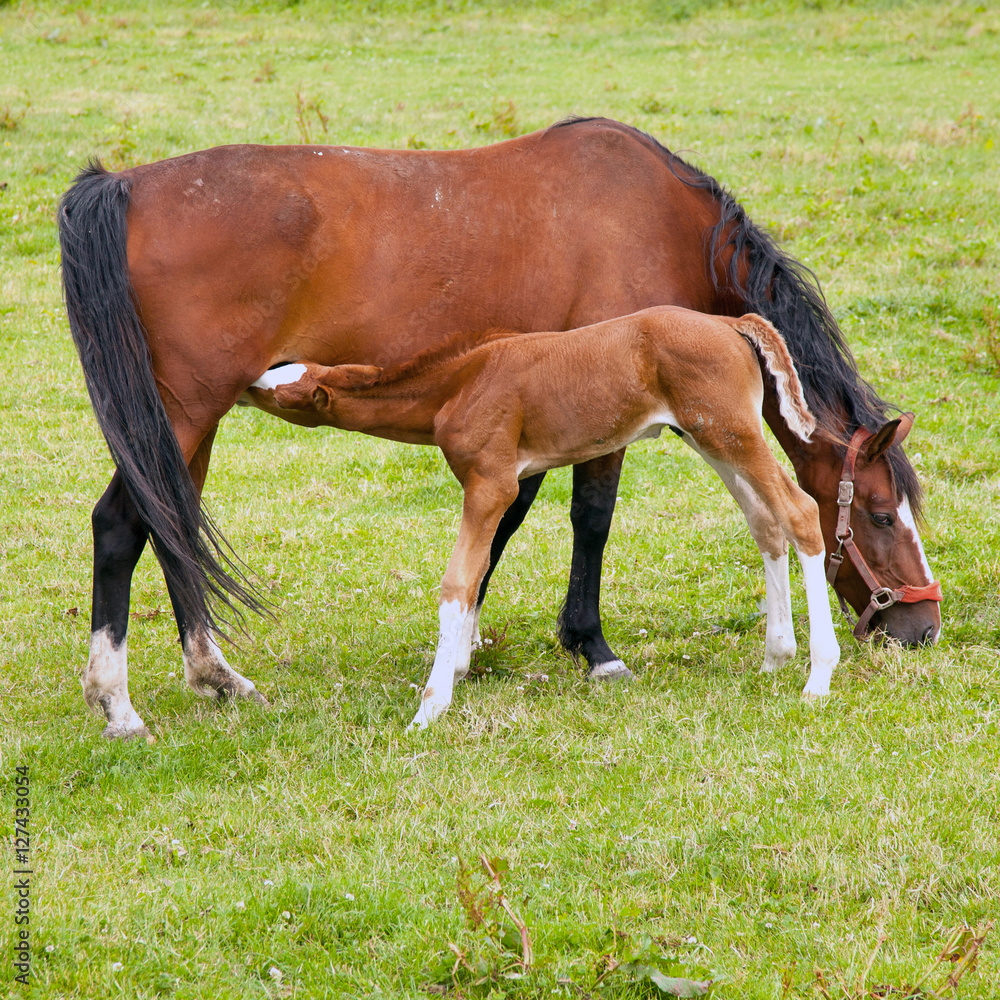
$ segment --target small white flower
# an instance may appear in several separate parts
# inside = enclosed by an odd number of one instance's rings
[[[682,660],[689,660],[692,658],[687,654],[682,654]]]
[[[291,915],[290,911],[286,910],[282,912],[282,916],[286,921],[291,919]]]
[[[779,805],[784,804],[784,799],[780,797],[776,799],[776,803]]]
[[[451,863],[456,864],[457,864],[459,860],[457,856],[451,856],[451,860],[450,858]]]
[[[266,886],[273,886],[274,882],[270,879],[265,879],[263,883]]]
[[[818,922],[813,922],[812,925],[812,929],[816,929],[820,928],[821,924]]]
[[[638,635],[640,636],[644,636],[648,635],[648,631],[643,628],[638,630]]]
[[[167,678],[172,680],[177,678],[176,677],[176,673],[174,672],[168,672],[167,677]]]
[[[47,953],[51,953],[55,951],[55,947],[53,944],[50,944],[46,945],[45,950]]]
[[[696,936],[692,935],[684,939],[686,944],[692,945],[697,944],[697,940]]]
[[[353,901],[355,900],[355,896],[353,893],[347,892],[345,894],[345,899],[350,900],[348,901]]]
[[[179,845],[182,842],[178,839],[172,839],[171,842],[172,845],[175,846]]]
[[[765,924],[765,928],[767,929],[771,929],[774,925],[770,922],[766,922]]]
[[[283,978],[283,974],[279,968],[272,966],[269,970],[269,974],[271,978],[277,982]]]
[[[245,901],[239,900],[234,904],[236,909],[241,911],[245,909],[246,905]]]
[[[117,961],[112,964],[112,971],[117,972],[123,970],[123,964]]]

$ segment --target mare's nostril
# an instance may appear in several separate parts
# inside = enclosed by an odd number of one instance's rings
[[[920,645],[925,645],[932,644],[935,639],[935,633],[936,631],[935,626],[931,625],[922,633],[920,640]]]

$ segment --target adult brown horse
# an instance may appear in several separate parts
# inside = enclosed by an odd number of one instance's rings
[[[481,149],[444,152],[229,145],[112,174],[93,164],[63,197],[59,218],[67,310],[95,410],[118,469],[94,511],[94,591],[90,657],[83,679],[86,701],[105,712],[109,737],[145,733],[127,690],[126,632],[131,575],[148,538],[163,567],[182,640],[186,679],[200,694],[258,696],[253,684],[230,668],[213,637],[208,595],[257,606],[252,592],[225,559],[225,544],[199,502],[217,424],[250,384],[270,367],[305,357],[324,364],[394,364],[462,329],[566,330],[662,303],[722,314],[761,313],[783,331],[803,381],[807,402],[826,431],[806,446],[786,428],[770,388],[763,412],[803,486],[819,502],[826,547],[852,556],[837,569],[834,585],[841,599],[867,618],[860,631],[879,629],[909,645],[934,641],[940,628],[940,587],[932,581],[916,528],[920,485],[899,446],[910,420],[886,418],[887,406],[862,378],[811,275],[774,245],[722,186],[634,128],[606,120],[570,120],[544,131]],[[574,467],[574,552],[559,638],[568,649],[585,657],[593,677],[628,674],[602,635],[598,608],[601,561],[612,515],[623,452]],[[543,477],[525,479],[493,542],[491,569],[530,506]]]

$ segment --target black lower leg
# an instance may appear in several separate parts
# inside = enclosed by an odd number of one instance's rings
[[[94,569],[92,615],[92,632],[108,628],[114,645],[119,647],[126,637],[132,575],[147,541],[148,529],[139,516],[120,475],[117,471],[107,489],[95,507],[92,516],[94,547]]]
[[[535,498],[545,475],[543,471],[520,482],[518,496],[501,518],[491,546],[489,566],[479,588],[477,607],[483,604],[490,579],[498,563],[506,545],[523,521]]]
[[[605,640],[601,624],[599,603],[603,554],[612,522],[624,451],[574,467],[571,515],[574,539],[569,586],[566,600],[559,617],[559,637],[563,646],[575,656],[583,655],[592,671],[618,659]]]

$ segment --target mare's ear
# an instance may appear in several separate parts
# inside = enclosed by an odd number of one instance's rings
[[[375,384],[381,375],[383,369],[377,366],[365,365],[345,364],[330,368],[323,378],[323,382],[328,386],[345,389],[360,389],[367,388]]]
[[[908,434],[913,425],[915,417],[913,413],[907,412],[899,417],[884,424],[867,442],[864,449],[864,457],[867,462],[872,463],[881,458],[892,444],[901,444]]]

